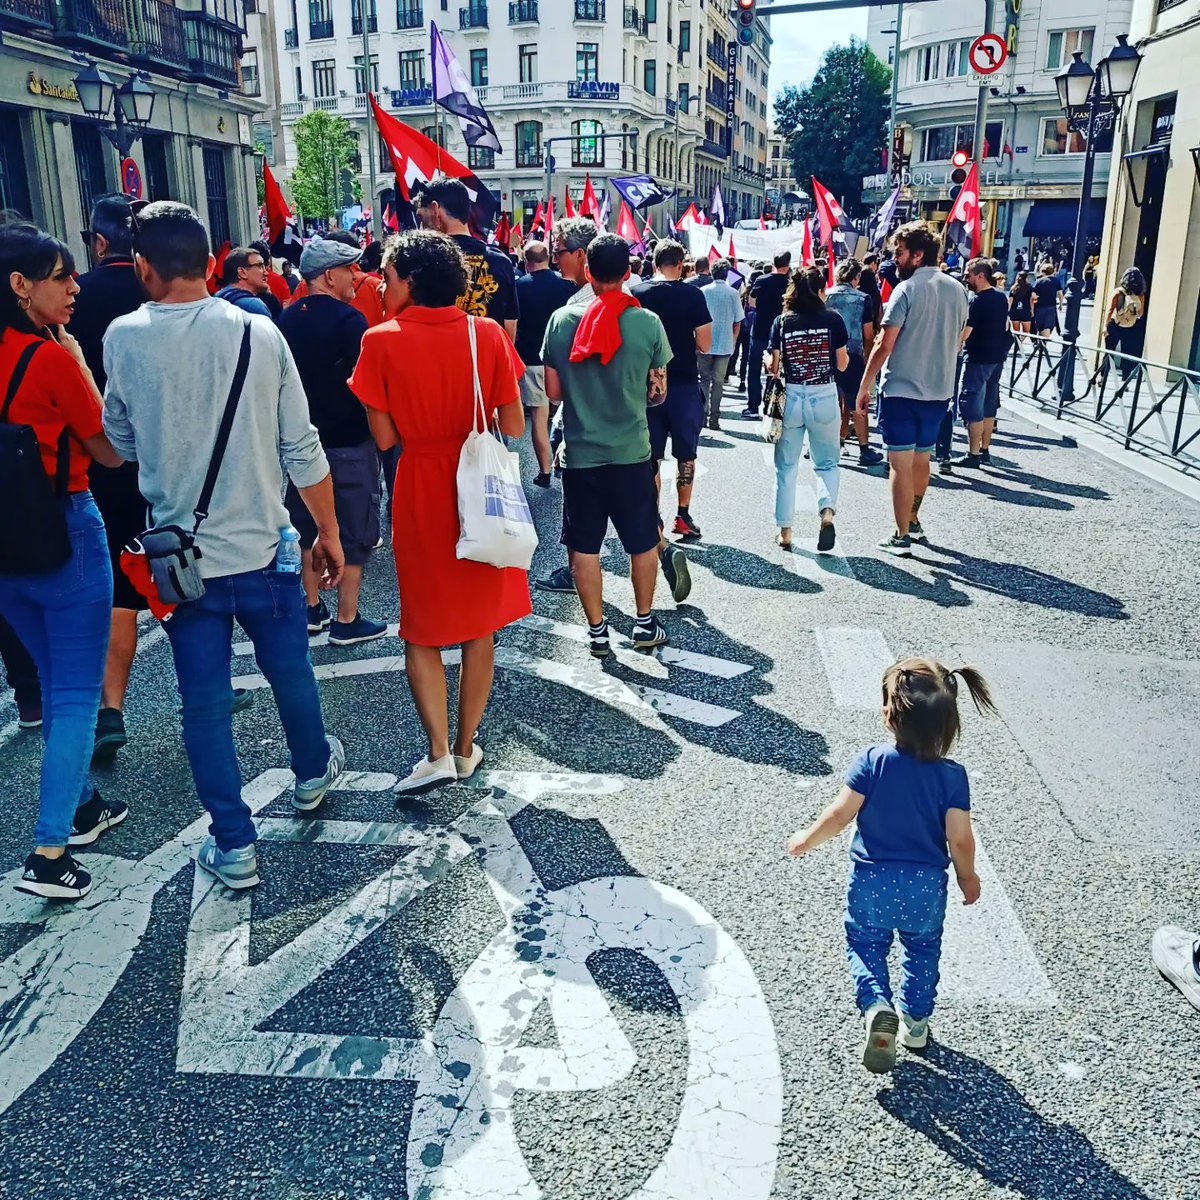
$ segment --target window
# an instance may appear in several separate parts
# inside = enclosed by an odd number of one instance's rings
[[[445,149],[445,139],[444,134],[436,124],[421,128],[421,133],[428,139]]]
[[[80,205],[83,214],[90,214],[94,199],[110,190],[107,184],[107,173],[106,164],[108,155],[97,126],[79,121],[72,121],[71,126]]]
[[[542,149],[542,123],[535,121],[522,121],[515,124],[516,167],[539,167],[543,166]]]
[[[536,83],[538,79],[538,48],[536,44],[525,44],[519,46],[519,83]]]
[[[205,146],[202,153],[207,215],[207,225],[212,245],[219,246],[231,240],[228,192],[226,184],[226,149],[222,146]]]
[[[958,149],[973,155],[974,125],[964,124],[929,127],[922,131],[922,147],[921,160],[928,162],[947,162]],[[984,157],[999,157],[1003,148],[1003,122],[986,122],[984,138]]]
[[[687,53],[691,48],[691,21],[681,21],[679,27],[679,49],[681,53]]]
[[[332,0],[310,0],[309,6],[310,24],[310,39],[330,38],[334,36],[334,30],[332,8]]]
[[[468,166],[474,169],[493,169],[495,165],[495,152],[491,147],[477,146],[468,146]]]
[[[589,81],[593,82],[598,80],[598,43],[577,43],[576,77],[578,81]]]
[[[925,82],[937,79],[939,72],[940,46],[935,44],[919,48],[911,52],[914,56],[915,66],[915,75],[914,82]]]
[[[423,6],[421,0],[397,0],[397,29],[404,29],[421,28],[424,22],[423,15]]]
[[[1086,149],[1086,140],[1082,133],[1068,130],[1066,118],[1049,118],[1043,120],[1040,154],[1044,156],[1072,154],[1083,154]]]
[[[425,87],[425,55],[423,50],[402,51],[399,55],[400,83],[400,89],[419,89]]]
[[[644,90],[651,95],[656,95],[657,81],[657,61],[648,57],[643,64],[643,82]]]
[[[334,59],[314,61],[312,65],[313,75],[313,95],[318,98],[336,96],[336,90],[335,75],[336,63]]]
[[[1072,55],[1075,51],[1081,51],[1085,59],[1090,59],[1093,43],[1094,29],[1053,30],[1049,35],[1047,47],[1046,70],[1057,70],[1070,63]]]
[[[363,59],[362,55],[356,55],[354,61],[355,95],[363,95],[367,89],[363,86],[364,82]],[[371,71],[371,91],[378,94],[379,90],[379,80],[378,57],[372,54],[370,61]]]
[[[967,39],[948,43],[946,50],[946,77],[959,77],[967,75],[970,69],[968,55],[970,43]]]
[[[599,139],[603,131],[600,123],[592,120],[573,121],[572,130],[573,166],[603,166],[603,142]]]
[[[471,49],[470,54],[470,77],[473,87],[482,87],[487,86],[488,78],[487,49]]]
[[[258,96],[260,91],[257,50],[253,48],[245,48],[241,60],[241,77],[243,94],[250,96]]]
[[[645,0],[645,20],[647,24],[654,23],[657,21],[657,0]]]
[[[152,201],[170,199],[172,194],[167,159],[168,134],[143,134],[141,142],[146,171],[146,198]],[[270,138],[265,138],[267,149],[270,155]]]
[[[628,158],[629,154],[629,139],[623,136],[621,142],[621,166],[622,170],[627,170],[629,166]],[[628,124],[623,123],[621,127],[622,134],[626,134],[629,130]]]

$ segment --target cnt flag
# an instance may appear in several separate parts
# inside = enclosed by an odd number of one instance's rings
[[[611,178],[611,184],[632,209],[637,210],[665,202],[673,196],[674,192],[664,191],[651,175],[643,174]]]
[[[536,229],[545,232],[545,223],[544,208],[542,203],[539,199],[530,226],[530,234],[532,235]]]
[[[902,185],[898,184],[889,197],[881,206],[877,215],[876,220],[869,234],[869,244],[872,248],[882,246],[886,240],[891,224],[898,207]]]
[[[819,225],[819,241],[832,251],[833,230],[839,227],[845,219],[845,214],[840,204],[830,191],[813,176],[812,181],[813,194]]]
[[[973,163],[946,220],[945,233],[948,244],[952,243],[962,248],[970,246],[970,257],[978,257],[981,249],[981,219],[977,164]]]
[[[489,148],[499,152],[502,147],[494,126],[480,102],[473,86],[434,22],[430,22],[431,36],[432,90],[435,103],[458,117],[461,131],[468,146]]]
[[[722,194],[719,182],[715,182],[709,208],[712,223],[717,227],[718,234],[724,235],[725,213]]]
[[[396,177],[396,187],[404,201],[411,201],[416,190],[439,174],[461,180],[467,188],[471,198],[470,227],[478,235],[490,227],[498,209],[496,197],[469,168],[461,163],[435,142],[381,109],[371,93],[369,101],[380,136],[388,149]]]

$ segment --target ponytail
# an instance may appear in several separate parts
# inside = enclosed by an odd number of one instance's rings
[[[991,697],[990,691],[981,673],[974,667],[965,665],[946,672],[947,684],[957,693],[957,684],[954,676],[961,676],[967,687],[972,700],[978,712],[982,714],[990,713],[998,716],[998,711]]]

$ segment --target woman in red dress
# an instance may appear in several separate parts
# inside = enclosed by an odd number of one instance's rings
[[[491,691],[494,668],[493,633],[532,611],[526,572],[456,558],[460,533],[456,478],[460,451],[474,423],[473,381],[466,315],[456,304],[466,287],[466,269],[459,247],[445,235],[420,230],[389,241],[384,254],[383,302],[387,321],[367,332],[350,386],[368,410],[372,433],[381,452],[400,444],[402,450],[395,477],[392,529],[407,673],[418,714],[429,739],[429,753],[396,788],[403,793],[419,793],[474,774],[484,754],[474,739]],[[490,319],[476,318],[479,375],[489,421],[494,414],[504,435],[519,436],[525,428],[518,384],[524,369],[502,328]],[[462,644],[457,733],[452,747],[449,740],[448,697],[441,647]]]

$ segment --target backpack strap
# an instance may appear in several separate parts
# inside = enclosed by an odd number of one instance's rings
[[[40,339],[27,345],[18,358],[9,381],[3,406],[0,410],[0,423],[7,423],[10,408],[25,375],[30,362],[33,356],[43,343]]]

